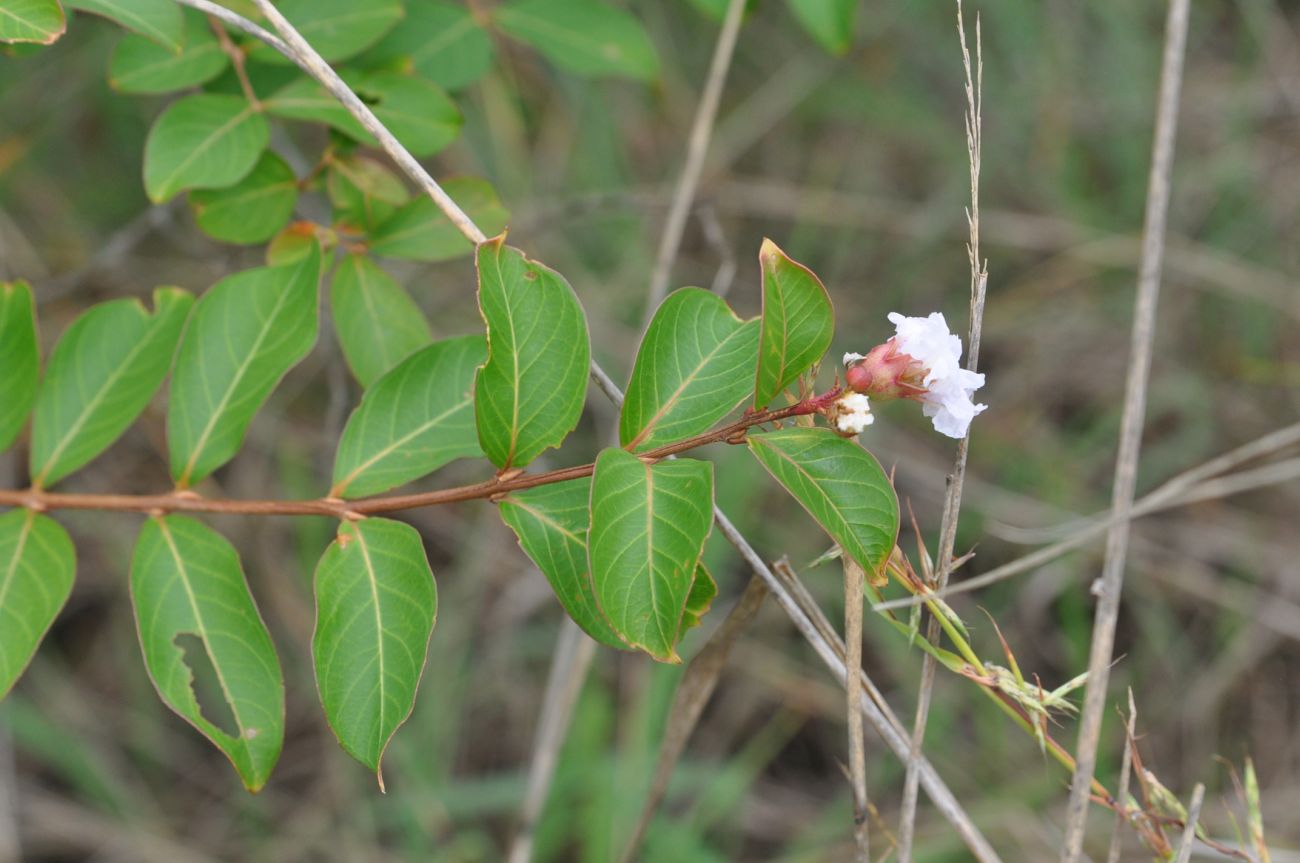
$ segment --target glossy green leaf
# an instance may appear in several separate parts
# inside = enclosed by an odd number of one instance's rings
[[[7,695],[31,659],[41,641],[69,596],[74,581],[76,564],[74,547],[67,533],[58,523],[47,517],[25,509],[16,509],[0,515],[0,701]]]
[[[248,175],[232,186],[220,189],[196,190],[190,194],[189,201],[199,227],[214,238],[233,243],[248,244],[268,241],[289,222],[298,198],[298,183],[293,171],[282,158],[269,150],[264,152]]]
[[[311,222],[291,222],[288,226],[277,234],[266,247],[266,263],[272,267],[284,266],[301,261],[313,253],[328,254],[337,242],[337,234],[330,229],[319,226]]]
[[[30,286],[24,281],[0,282],[0,368],[4,372],[0,376],[0,453],[8,448],[20,432],[27,419],[36,397],[40,367],[33,295]]]
[[[790,10],[803,27],[826,51],[837,55],[845,53],[852,44],[855,14],[858,0],[786,0]]]
[[[401,208],[370,235],[370,250],[375,254],[393,258],[433,262],[456,258],[472,253],[475,248],[428,197],[420,196]],[[461,177],[449,179],[443,184],[444,189],[489,237],[505,229],[509,216],[491,184],[479,178]]]
[[[170,105],[155,121],[146,139],[144,154],[144,180],[146,191],[152,201],[159,204],[188,188],[222,188],[238,182],[252,170],[268,142],[269,128],[264,117],[240,96],[207,93],[188,96]]]
[[[104,16],[123,27],[160,44],[173,51],[181,50],[184,40],[184,24],[179,5],[169,0],[63,0],[66,7]]]
[[[349,367],[363,387],[368,387],[402,360],[432,341],[432,334],[423,313],[403,287],[365,254],[352,254],[343,258],[334,273],[330,293],[331,311],[336,333]]]
[[[626,642],[661,661],[679,662],[676,647],[705,542],[712,526],[713,476],[711,463],[688,459],[669,460],[650,465],[621,449],[606,449],[598,456],[592,482],[589,558],[596,599],[607,621]]]
[[[275,5],[324,59],[333,62],[353,56],[376,42],[403,19],[403,9],[400,0],[280,0]],[[289,64],[289,60],[261,42],[253,42],[249,51],[250,58],[266,63]]]
[[[271,638],[252,597],[236,549],[218,533],[193,518],[175,515],[148,519],[140,530],[131,566],[131,595],[146,669],[161,699],[209,740],[230,760],[247,789],[256,792],[265,784],[279,756],[283,742],[285,700],[282,671]]]
[[[370,518],[357,522],[345,522],[320,561],[315,574],[316,620],[312,649],[319,692],[327,719],[344,750],[376,772],[382,790],[382,757],[391,737],[412,711],[436,615],[436,588],[419,533],[407,524],[386,519]]]
[[[178,288],[158,288],[153,295],[154,313],[150,314],[139,300],[122,299],[97,305],[78,318],[62,336],[49,359],[33,417],[30,465],[34,486],[47,487],[89,462],[114,442],[143,411],[169,371],[185,323],[194,301],[190,294]]]
[[[411,355],[371,386],[349,419],[340,441],[334,468],[332,497],[353,498],[379,493],[428,474],[456,458],[481,456],[474,420],[473,391],[475,373],[487,354],[484,337],[475,335],[439,341]]]
[[[150,94],[172,92],[197,86],[211,80],[224,71],[229,62],[205,16],[193,9],[185,9],[185,43],[180,52],[143,37],[129,34],[121,39],[113,51],[109,67],[109,84],[120,92]]]
[[[579,75],[617,75],[649,80],[657,77],[659,64],[653,44],[639,21],[627,11],[597,0],[515,0],[494,9],[493,19],[497,26],[508,35],[531,45],[559,67]]]
[[[698,567],[687,600],[678,636],[679,640],[691,629],[697,627],[710,609],[718,593],[717,584],[702,562]]]
[[[309,255],[291,264],[243,271],[225,278],[209,289],[197,304],[179,350],[168,404],[167,435],[172,476],[184,489],[206,477],[238,453],[249,423],[284,374],[307,354],[317,337],[317,288],[320,264],[319,250],[314,247]]]
[[[335,222],[351,223],[358,229],[368,234],[393,215],[398,208],[410,200],[410,194],[402,180],[389,169],[375,160],[362,156],[348,155],[331,158],[326,174],[326,191],[335,209]]]
[[[578,423],[585,399],[590,361],[590,343],[585,314],[569,283],[558,273],[525,257],[521,251],[505,245],[504,234],[480,244],[477,254],[479,306],[487,328],[488,358],[475,381],[475,408],[479,439],[485,454],[500,468],[524,467],[545,450],[559,445]]]
[[[0,7],[0,42],[19,42],[51,44],[66,31],[66,19],[58,0],[6,0]]]
[[[829,348],[833,333],[833,311],[828,293],[818,278],[807,268],[791,259],[770,240],[765,239],[760,251],[762,278],[762,309],[758,365],[755,393],[755,407],[767,407],[789,385],[821,359]]]
[[[599,643],[618,649],[627,649],[627,645],[612,629],[597,606],[591,578],[587,545],[591,479],[586,477],[513,492],[499,502],[499,510],[503,521],[515,534],[522,549],[545,576],[566,612],[582,630]]]
[[[888,477],[874,456],[852,441],[838,436],[828,429],[795,427],[767,433],[748,435],[748,444],[755,457],[800,503],[840,546],[869,573],[878,572],[894,549],[899,527],[899,507],[896,494]]]
[[[670,295],[656,312],[642,341],[628,386],[620,418],[620,443],[635,453],[705,432],[752,394],[756,368],[759,321],[742,322],[719,296],[699,288],[683,288]]]
[[[489,69],[493,55],[491,39],[464,5],[443,0],[425,0],[408,4],[406,18],[362,59],[369,64],[390,66],[401,65],[447,89],[458,89],[476,81]]]
[[[458,108],[442,89],[431,82],[415,76],[385,72],[345,73],[343,79],[369,106],[375,115],[413,155],[428,156],[441,151],[459,135],[463,120]],[[293,81],[262,102],[270,114],[292,119],[325,123],[363,143],[375,145],[376,141],[344,107],[321,86],[308,78],[302,77]]]

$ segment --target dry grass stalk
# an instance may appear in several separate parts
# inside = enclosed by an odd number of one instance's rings
[[[862,636],[865,571],[849,556],[845,554],[842,558],[845,592],[845,663],[848,670],[845,687],[849,746],[849,769],[854,802],[854,836],[858,863],[870,863],[869,821],[863,721],[860,705],[862,692],[860,671],[862,663]]]

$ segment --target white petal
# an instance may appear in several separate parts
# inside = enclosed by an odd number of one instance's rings
[[[847,367],[854,362],[861,360],[866,357],[862,354],[852,352],[846,352],[843,356],[843,365]]]

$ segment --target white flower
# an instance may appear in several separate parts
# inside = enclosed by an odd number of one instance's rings
[[[895,325],[898,350],[919,362],[927,370],[923,382],[926,391],[921,398],[924,414],[933,419],[934,428],[942,434],[958,439],[966,437],[972,418],[986,409],[987,405],[973,403],[971,397],[985,382],[984,375],[963,369],[960,364],[962,350],[961,339],[950,332],[942,313],[936,312],[926,317],[907,317],[898,313],[890,313],[887,318]]]
[[[846,352],[843,356],[843,364],[846,368],[853,363],[865,359],[865,355],[853,352]]]
[[[871,412],[869,398],[865,395],[855,392],[848,392],[836,401],[836,426],[839,431],[846,434],[858,434],[874,422],[874,416]]]

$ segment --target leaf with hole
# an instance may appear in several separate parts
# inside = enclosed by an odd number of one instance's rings
[[[585,400],[590,360],[590,343],[585,314],[569,283],[558,273],[526,257],[521,251],[505,245],[505,234],[480,244],[477,254],[479,306],[487,328],[488,357],[475,382],[475,405],[478,433],[484,453],[500,468],[524,467],[545,450],[559,445],[576,426]]]
[[[807,33],[811,36],[828,52],[835,55],[843,55],[852,44],[855,15],[858,0],[787,0],[788,7]]]
[[[0,515],[0,700],[4,699],[30,661],[40,643],[70,594],[75,577],[76,563],[74,546],[65,529],[50,518],[25,509],[17,509]]]
[[[439,341],[414,353],[371,386],[349,419],[340,440],[334,467],[332,497],[353,498],[376,494],[426,475],[457,458],[482,456],[474,423],[473,390],[475,373],[487,354],[483,337],[475,335]]]
[[[534,47],[556,65],[572,73],[586,76],[615,75],[652,81],[658,74],[659,62],[654,46],[641,23],[627,11],[597,0],[514,0],[493,10],[493,20],[501,31]]]
[[[631,645],[664,662],[680,662],[676,649],[704,545],[712,525],[713,475],[711,463],[681,458],[648,465],[622,449],[606,449],[597,457],[591,492],[591,524],[588,541],[592,580],[598,605],[616,633]]]
[[[202,93],[185,97],[171,104],[155,121],[146,138],[144,153],[144,181],[147,194],[154,203],[162,203],[181,191],[191,188],[221,188],[235,184],[253,169],[268,142],[269,128],[263,115],[240,96]]]
[[[656,312],[642,340],[629,383],[620,418],[620,443],[634,453],[677,441],[708,430],[752,394],[756,370],[759,320],[741,321],[719,296],[699,288],[683,288],[670,295]]]
[[[250,422],[281,378],[309,352],[317,337],[317,288],[320,264],[320,250],[313,245],[309,254],[291,264],[242,271],[219,281],[198,301],[180,347],[171,385],[167,421],[167,436],[172,476],[183,489],[194,484],[231,459],[239,450]]]
[[[20,432],[27,419],[37,394],[40,366],[33,295],[30,286],[24,281],[0,282],[0,369],[4,370],[0,377],[0,453],[8,448]]]
[[[833,311],[828,293],[818,278],[807,268],[791,259],[771,240],[765,239],[760,250],[760,262],[762,274],[762,312],[754,406],[761,408],[767,406],[801,375],[819,361],[829,348],[833,333]]]
[[[399,0],[287,0],[278,0],[276,6],[314,49],[327,61],[333,62],[353,56],[378,41],[403,19],[403,6]],[[273,64],[289,64],[289,60],[264,43],[253,41],[248,52],[250,59]]]
[[[493,55],[492,43],[488,34],[464,5],[443,0],[425,0],[409,4],[402,24],[392,30],[359,61],[371,66],[400,67],[411,69],[448,90],[462,88],[482,77],[490,67]]]
[[[889,478],[874,457],[859,445],[824,428],[790,428],[772,432],[748,435],[748,444],[753,455],[799,502],[840,546],[869,574],[879,572],[894,548],[899,528],[899,507],[897,497]]]
[[[114,48],[109,65],[109,83],[116,90],[127,93],[150,94],[168,93],[199,86],[214,78],[227,68],[229,61],[205,16],[193,9],[184,10],[185,28],[185,46],[178,51],[141,36],[126,34]]]
[[[388,519],[369,518],[340,525],[337,538],[321,557],[315,573],[316,619],[312,650],[319,693],[329,723],[343,749],[376,772],[382,790],[382,757],[390,739],[412,711],[436,615],[436,588],[419,533],[409,525]]]
[[[248,175],[233,185],[222,189],[195,190],[189,194],[189,202],[197,223],[204,232],[215,239],[242,244],[267,242],[290,221],[298,198],[298,183],[293,171],[281,157],[268,150],[264,152]]]
[[[52,44],[66,31],[66,21],[64,13],[57,0],[7,0],[0,8],[0,42],[12,43],[16,42],[46,44]]]
[[[330,293],[331,314],[337,337],[349,367],[363,387],[367,387],[407,357],[432,341],[432,334],[423,313],[403,287],[365,254],[351,254],[342,259],[333,276]]]
[[[189,293],[178,288],[158,288],[153,294],[153,315],[137,299],[116,300],[94,306],[75,321],[62,336],[49,359],[33,416],[30,468],[34,486],[47,487],[91,461],[115,441],[139,417],[170,370],[180,337],[194,300]]]
[[[579,627],[597,642],[618,649],[629,648],[606,621],[596,602],[588,560],[587,538],[590,519],[590,477],[578,479],[512,492],[498,503],[502,521],[515,533],[522,549],[547,579],[564,609]]]
[[[284,678],[273,643],[252,597],[236,549],[222,536],[193,518],[172,515],[147,520],[141,529],[131,564],[130,585],[139,638],[147,671],[162,701],[213,743],[230,760],[248,790],[256,792],[265,784],[281,752],[284,734]]]
[[[103,16],[125,28],[154,41],[172,51],[180,51],[184,41],[184,24],[179,5],[171,0],[62,0],[67,7]]]
[[[379,121],[415,156],[431,156],[446,147],[459,135],[463,120],[458,108],[441,88],[429,81],[412,75],[383,72],[356,73],[344,71],[342,78],[369,106]],[[368,131],[324,88],[309,78],[301,77],[291,82],[262,102],[269,114],[291,119],[324,123],[360,142],[373,146],[378,144]]]
[[[473,245],[427,196],[419,196],[401,208],[370,235],[370,251],[377,255],[401,259],[435,262],[464,256],[474,251]],[[469,177],[449,178],[442,187],[484,232],[490,236],[504,229],[509,216],[492,185],[483,179]]]

